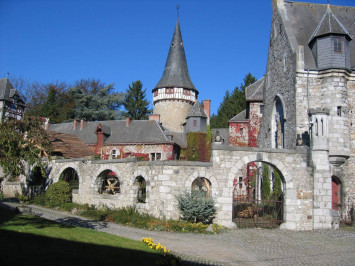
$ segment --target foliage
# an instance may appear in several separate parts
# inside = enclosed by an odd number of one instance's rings
[[[273,189],[272,198],[277,201],[282,194],[282,183],[281,178],[279,173],[275,168],[273,172],[274,177],[273,184]]]
[[[211,118],[211,128],[228,128],[228,124],[229,120],[242,111],[246,108],[245,95],[245,88],[256,81],[256,78],[250,73],[244,76],[243,82],[240,86],[240,89],[237,85],[231,93],[227,90],[223,99],[222,103],[221,103],[217,112],[217,115],[213,114]]]
[[[0,200],[1,202],[4,198],[2,191],[0,191]]]
[[[31,204],[33,204],[41,206],[45,206],[46,204],[46,196],[45,194],[41,194],[36,196],[31,200]]]
[[[91,79],[87,80],[81,80],[76,82],[73,87],[68,90],[68,95],[74,99],[75,105],[73,112],[74,118],[80,119],[84,119],[88,121],[103,120],[112,120],[120,118],[120,114],[119,108],[122,103],[123,93],[115,93],[114,90],[113,84],[107,85],[99,80]]]
[[[132,83],[127,90],[123,101],[123,105],[126,111],[125,113],[124,111],[124,116],[128,117],[135,120],[141,120],[148,119],[148,115],[152,112],[148,109],[149,103],[146,99],[145,90],[142,89],[143,86],[140,80],[136,80],[138,81],[132,82]]]
[[[211,223],[213,218],[215,217],[216,212],[215,203],[212,197],[206,196],[206,192],[202,191],[192,190],[194,191],[183,193],[177,196],[178,205],[181,216],[182,219],[191,222],[201,222],[205,224]]]
[[[187,145],[187,160],[190,161],[209,161],[209,146],[210,148],[209,142],[207,138],[207,133],[197,132],[186,133]]]
[[[19,195],[18,198],[19,202],[23,204],[29,204],[30,202],[28,196],[24,195]]]
[[[45,193],[46,197],[45,201],[47,206],[51,207],[55,207],[59,206],[64,203],[69,202],[71,202],[71,196],[72,198],[70,185],[67,182],[60,180],[58,182],[51,184]]]
[[[262,199],[265,200],[269,200],[271,195],[270,181],[269,174],[269,169],[268,165],[264,163],[263,166],[263,171],[262,188]]]
[[[51,151],[51,144],[48,136],[45,130],[43,129],[41,120],[37,118],[28,117],[23,120],[10,120],[0,124],[0,165],[2,168],[4,173],[14,179],[20,175],[25,173],[25,164],[26,162],[29,166],[36,165],[42,168],[44,167],[44,163],[42,159],[43,156],[48,157]]]

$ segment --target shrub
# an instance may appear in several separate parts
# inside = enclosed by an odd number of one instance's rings
[[[211,223],[214,217],[216,212],[215,203],[212,197],[206,196],[206,192],[193,190],[192,192],[186,192],[177,196],[176,198],[178,202],[179,209],[182,219],[187,221],[196,223],[200,222],[206,224]]]
[[[81,205],[76,203],[71,202],[67,202],[62,204],[59,206],[60,209],[65,211],[70,212],[74,209],[76,209],[74,208],[78,209],[82,206]]]
[[[59,206],[64,203],[69,202],[71,202],[71,190],[70,185],[66,182],[61,180],[49,186],[48,190],[46,191],[45,198],[46,205],[50,207],[55,207]]]
[[[45,194],[40,194],[36,196],[31,200],[31,203],[36,205],[45,206],[46,204],[46,198]]]

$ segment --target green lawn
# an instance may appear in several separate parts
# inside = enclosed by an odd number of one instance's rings
[[[162,255],[154,251],[143,243],[96,231],[57,223],[33,216],[17,215],[8,210],[0,208],[0,265],[77,265],[156,265],[156,261],[162,259]]]

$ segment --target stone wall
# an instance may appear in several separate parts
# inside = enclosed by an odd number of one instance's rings
[[[274,9],[273,16],[268,58],[267,63],[267,69],[265,77],[264,96],[264,112],[258,138],[258,146],[268,148],[272,147],[272,140],[274,132],[271,131],[273,117],[274,101],[277,96],[280,98],[283,104],[285,121],[284,128],[284,147],[288,149],[296,147],[296,113],[295,98],[296,64],[296,54],[291,45],[286,31],[287,27],[284,23],[285,21],[284,14],[279,13],[277,9]]]
[[[190,103],[186,101],[180,100],[168,99],[170,100],[162,100],[156,103],[155,103],[153,112],[160,115],[160,121],[164,127],[172,131],[178,132],[182,132],[183,130],[182,124],[186,122],[186,118],[191,108],[193,103]]]
[[[217,216],[214,222],[230,227],[232,226],[233,180],[241,174],[245,165],[250,162],[265,162],[279,170],[283,176],[285,197],[284,208],[284,216],[285,222],[281,227],[286,229],[299,230],[307,230],[312,229],[312,188],[311,175],[307,165],[307,149],[291,150],[263,149],[240,147],[224,147],[220,145],[215,145],[212,151],[212,162],[208,163],[181,161],[137,162],[133,159],[92,161],[78,160],[57,160],[52,162],[50,178],[53,182],[57,181],[59,176],[66,168],[71,167],[77,171],[79,178],[79,188],[78,193],[73,195],[75,202],[93,204],[98,206],[103,205],[113,208],[133,205],[156,216],[177,219],[179,215],[175,196],[184,191],[189,191],[194,180],[200,176],[210,180],[212,195],[216,199]],[[121,185],[121,193],[114,195],[98,194],[97,179],[101,172],[109,169],[114,171],[120,179]],[[134,184],[134,179],[140,175],[147,181],[147,203],[137,203],[137,188]]]

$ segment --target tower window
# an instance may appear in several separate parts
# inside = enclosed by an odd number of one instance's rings
[[[158,96],[158,89],[154,91],[154,96]]]
[[[337,115],[340,117],[343,115],[341,114],[342,112],[342,107],[341,106],[337,106]]]
[[[334,52],[339,52],[339,53],[343,52],[343,42],[342,38],[338,37],[337,37],[335,38],[334,39]]]
[[[197,127],[197,120],[193,120],[193,127]]]
[[[166,88],[165,91],[166,94],[173,94],[174,92],[174,88]]]
[[[263,114],[264,109],[264,105],[260,105],[260,111],[259,109],[261,115],[262,114]]]
[[[191,91],[187,89],[183,89],[183,94],[187,96],[190,96],[191,95]]]

